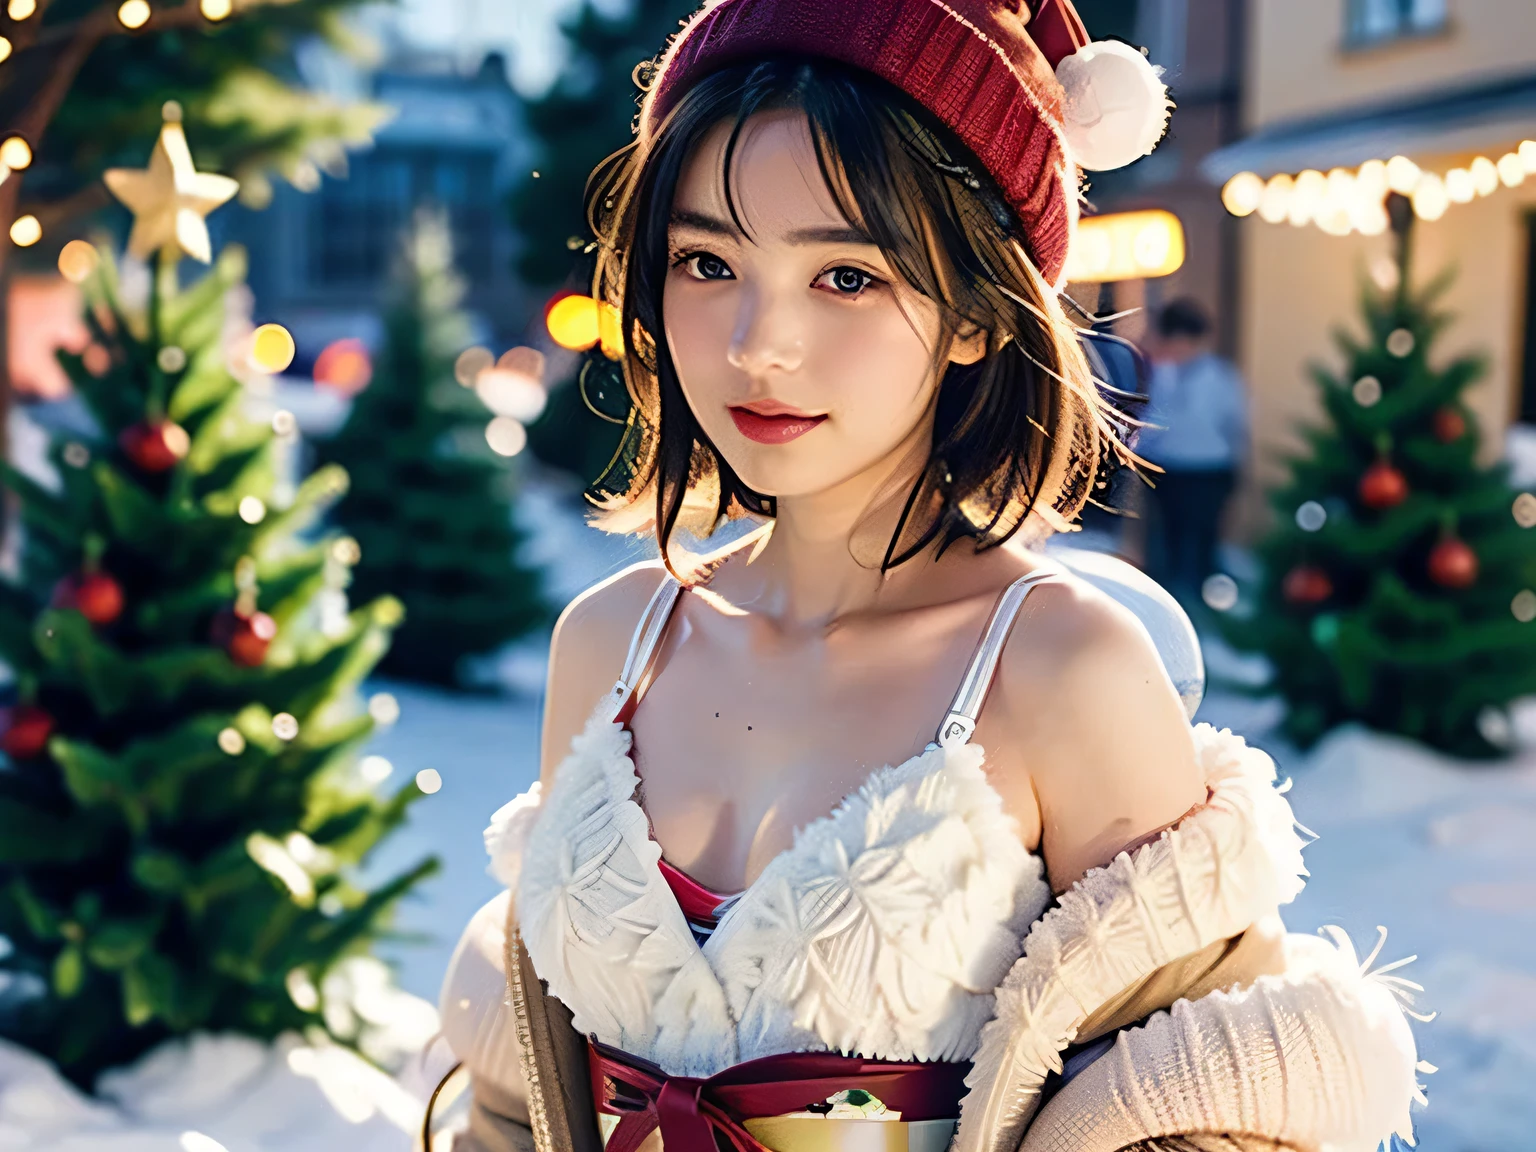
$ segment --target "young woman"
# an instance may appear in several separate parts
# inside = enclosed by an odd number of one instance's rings
[[[634,411],[622,489],[602,509],[610,525],[653,531],[665,561],[628,570],[578,598],[561,617],[552,649],[540,784],[498,812],[486,837],[507,894],[472,922],[444,988],[445,1032],[473,1075],[474,1118],[459,1147],[690,1152],[852,1150],[1370,1149],[1409,1125],[1414,1045],[1386,980],[1366,979],[1347,943],[1284,936],[1276,911],[1301,889],[1300,842],[1268,757],[1205,725],[1192,729],[1140,623],[1028,547],[1078,514],[1115,441],[1058,291],[1076,215],[1081,167],[1108,168],[1151,151],[1167,119],[1166,95],[1137,52],[1089,41],[1067,0],[716,0],[684,26],[650,80],[635,145],[601,169],[590,198],[601,253],[595,291],[617,311]],[[765,524],[745,545],[702,563],[684,545],[746,515]]]

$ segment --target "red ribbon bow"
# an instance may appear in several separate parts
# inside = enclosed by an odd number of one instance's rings
[[[791,1053],[769,1056],[739,1064],[706,1079],[668,1075],[659,1066],[592,1039],[589,1043],[589,1063],[599,1111],[622,1117],[606,1144],[606,1152],[633,1152],[659,1126],[667,1152],[719,1152],[716,1135],[723,1136],[732,1152],[770,1152],[743,1127],[743,1120],[793,1113],[843,1090],[864,1088],[908,1121],[954,1117],[970,1064],[874,1061],[828,1053]]]

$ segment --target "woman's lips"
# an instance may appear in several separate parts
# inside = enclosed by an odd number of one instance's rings
[[[826,415],[806,415],[792,412],[765,414],[743,407],[732,406],[729,411],[735,425],[742,435],[756,442],[766,444],[784,444],[794,440],[810,431],[826,419]]]

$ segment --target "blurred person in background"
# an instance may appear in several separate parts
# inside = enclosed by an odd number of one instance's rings
[[[1146,571],[1186,604],[1197,599],[1202,581],[1217,569],[1215,553],[1223,512],[1247,453],[1249,420],[1245,384],[1236,367],[1209,347],[1211,320],[1201,303],[1182,297],[1167,304],[1158,316],[1151,350],[1154,361],[1143,430],[1136,451],[1162,472],[1149,474]]]

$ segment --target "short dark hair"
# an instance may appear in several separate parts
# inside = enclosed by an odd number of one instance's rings
[[[941,380],[931,450],[880,563],[884,571],[937,543],[939,550],[968,537],[980,549],[1004,543],[1035,513],[1034,527],[1065,528],[1083,509],[1117,436],[1071,322],[1030,258],[1022,227],[984,168],[950,130],[904,92],[867,73],[821,59],[771,58],[731,66],[702,79],[680,101],[657,130],[600,165],[588,188],[588,216],[599,245],[593,295],[618,309],[626,338],[622,367],[632,406],[623,444],[590,495],[601,510],[597,524],[615,531],[653,531],[664,558],[675,527],[704,537],[726,518],[775,515],[774,498],[749,489],[705,435],[685,400],[662,330],[671,205],[686,162],[707,134],[721,122],[734,125],[724,161],[728,173],[744,122],[756,113],[794,108],[805,114],[823,176],[847,219],[868,234],[907,283],[939,305],[942,327],[938,356],[962,327],[975,324],[989,334],[987,353],[974,365],[948,365]]]
[[[1170,302],[1162,308],[1158,320],[1158,331],[1163,338],[1184,337],[1195,339],[1203,338],[1211,331],[1212,323],[1208,311],[1197,299],[1182,296]]]

